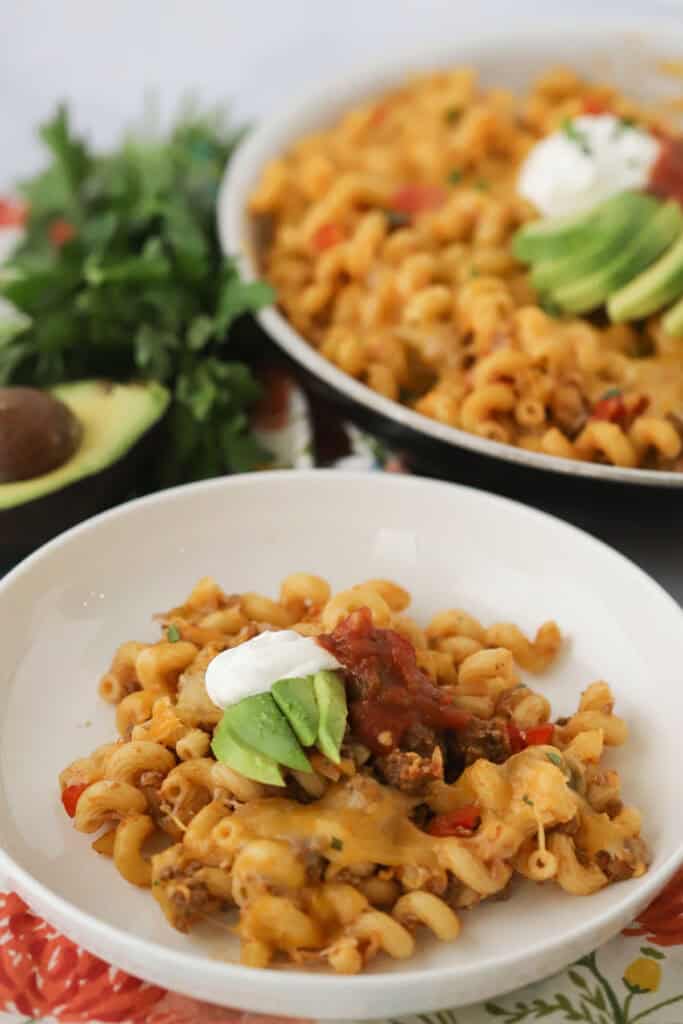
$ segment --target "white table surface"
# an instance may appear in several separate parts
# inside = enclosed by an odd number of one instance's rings
[[[145,93],[157,98],[163,116],[174,110],[180,98],[194,92],[203,102],[230,102],[239,118],[259,117],[294,93],[338,71],[406,47],[447,40],[491,18],[512,24],[528,18],[538,22],[539,12],[576,15],[577,20],[620,11],[652,17],[683,12],[683,0],[624,2],[613,0],[571,0],[571,5],[554,0],[541,4],[536,0],[234,0],[120,0],[107,4],[83,0],[6,0],[0,6],[0,188],[40,166],[41,154],[34,127],[51,113],[58,98],[68,100],[78,126],[98,144],[109,145],[125,126],[139,118]],[[683,603],[683,490],[658,499],[640,494],[566,506],[563,500],[541,502],[619,547],[648,570]]]

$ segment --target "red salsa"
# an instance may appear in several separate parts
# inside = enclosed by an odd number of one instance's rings
[[[661,142],[660,152],[651,171],[649,185],[650,191],[659,196],[676,199],[683,203],[683,138],[675,137],[665,137]]]
[[[335,656],[344,668],[351,683],[349,690],[349,708],[354,730],[360,741],[377,754],[386,753],[388,748],[399,746],[403,736],[411,726],[422,724],[436,729],[461,729],[470,721],[472,715],[455,707],[449,694],[435,686],[417,664],[415,650],[409,641],[395,631],[375,627],[369,609],[361,608],[342,621],[332,633],[319,636],[316,640]]]

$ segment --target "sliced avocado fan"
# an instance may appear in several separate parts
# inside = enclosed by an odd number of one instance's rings
[[[620,322],[642,318],[656,312],[677,299],[683,294],[683,237],[647,270],[611,296],[607,304],[608,313],[612,322]]]
[[[580,247],[573,247],[570,252],[535,264],[532,270],[532,284],[541,292],[550,292],[595,272],[619,256],[623,249],[644,227],[657,210],[660,203],[655,197],[633,192],[623,192],[599,207],[599,216],[587,232]]]
[[[315,746],[334,763],[340,763],[340,750],[346,727],[347,707],[344,683],[336,672],[324,671],[312,676],[279,680],[273,684],[271,691],[248,697],[227,708],[214,734],[212,748],[216,757],[246,777],[272,785],[284,785],[280,764],[298,771],[313,772],[303,747]]]
[[[280,709],[287,719],[302,746],[307,747],[314,745],[318,735],[319,721],[319,712],[313,685],[313,676],[301,678],[290,678],[280,680],[273,685],[271,692],[274,699]]]
[[[232,733],[229,724],[224,716],[215,731],[211,746],[217,760],[225,763],[244,776],[262,783],[281,787],[286,785],[284,778],[276,761],[260,753],[244,744],[241,739]]]
[[[621,196],[615,196],[596,207],[578,214],[567,216],[542,218],[524,225],[516,232],[512,241],[513,254],[521,261],[529,263],[564,258],[581,251],[593,236],[594,230],[602,218],[609,217],[612,208],[620,205]]]
[[[635,233],[613,259],[591,273],[562,285],[552,291],[551,297],[564,312],[578,314],[590,311],[601,305],[620,288],[643,272],[675,242],[683,229],[683,214],[679,202],[672,200],[656,208],[639,233]]]

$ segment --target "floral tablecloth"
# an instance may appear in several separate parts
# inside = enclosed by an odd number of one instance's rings
[[[632,927],[605,946],[545,981],[477,1006],[405,1018],[405,1024],[525,1024],[529,1022],[596,1024],[683,1024],[683,869]],[[1,891],[9,886],[0,862],[0,1024],[7,1022],[129,1022],[133,1024],[273,1024],[277,1019],[209,1005],[165,990],[119,971],[76,945],[34,914],[15,893]],[[271,369],[264,374],[265,396],[254,421],[264,443],[274,454],[276,466],[301,468],[322,463],[371,471],[408,472],[407,463],[375,440],[338,421],[328,410],[316,408],[313,415],[307,398],[281,370]]]

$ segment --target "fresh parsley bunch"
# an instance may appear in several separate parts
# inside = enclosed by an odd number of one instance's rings
[[[271,291],[265,283],[242,283],[234,263],[221,254],[215,226],[215,199],[223,171],[241,135],[225,126],[220,116],[185,112],[165,138],[129,138],[114,152],[99,156],[71,132],[67,110],[62,106],[40,133],[52,156],[48,169],[19,187],[29,209],[26,236],[0,275],[0,293],[24,315],[4,325],[0,334],[0,384],[48,386],[71,379],[102,377],[117,379],[155,378],[172,388],[171,433],[158,483],[170,483],[251,468],[267,459],[249,432],[247,411],[260,391],[247,365],[225,360],[229,330],[236,318],[271,301]]]

